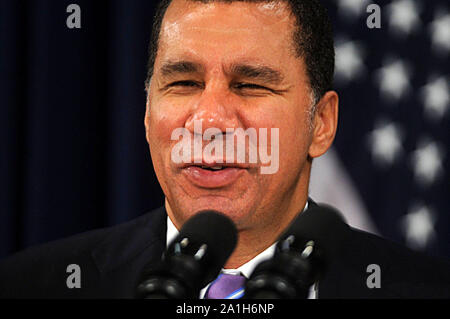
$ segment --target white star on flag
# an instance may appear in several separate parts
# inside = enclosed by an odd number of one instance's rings
[[[404,36],[409,35],[413,31],[417,29],[421,26],[421,21],[419,17],[420,9],[414,1],[410,0],[398,0],[387,6],[388,16],[390,28],[395,35]]]
[[[425,108],[425,114],[430,118],[434,120],[440,120],[445,114],[448,111],[450,103],[450,97],[448,79],[445,77],[440,77],[432,81],[420,89],[421,95]]]
[[[403,148],[401,142],[403,135],[400,129],[397,125],[393,123],[389,123],[385,121],[381,121],[377,126],[377,128],[370,133],[369,132],[368,140],[374,162],[381,166],[385,166],[388,164],[392,165],[395,160],[403,153]]]
[[[341,16],[356,18],[360,16],[363,12],[365,12],[366,7],[370,4],[369,0],[338,0],[338,11]]]
[[[410,89],[410,73],[409,69],[405,63],[401,60],[397,60],[385,64],[381,69],[377,70],[375,74],[375,78],[378,84],[383,98],[385,98],[388,100],[398,100],[407,93]]]
[[[446,54],[450,49],[450,14],[446,14],[441,16],[435,19],[429,26],[432,43],[433,48],[436,52]]]
[[[362,57],[362,46],[358,42],[348,41],[337,41],[336,50],[336,78],[338,82],[347,82],[352,80],[364,74],[365,68]]]
[[[417,249],[425,249],[427,245],[435,236],[435,232],[434,227],[435,219],[429,208],[423,205],[417,205],[410,209],[409,213],[402,218],[401,223],[401,227],[405,235],[406,243],[410,248]]]
[[[413,167],[415,177],[418,183],[422,185],[427,186],[434,182],[439,176],[443,169],[442,160],[444,156],[443,152],[436,142],[428,142],[422,141],[419,145],[418,149],[413,152],[411,159]]]

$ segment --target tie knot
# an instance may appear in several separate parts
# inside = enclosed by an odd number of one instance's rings
[[[206,293],[206,299],[238,299],[242,297],[244,293],[245,276],[240,275],[224,274],[220,274],[215,281],[212,282],[208,289]]]

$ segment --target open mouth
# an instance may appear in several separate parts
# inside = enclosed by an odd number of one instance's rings
[[[226,186],[231,184],[235,182],[247,169],[240,167],[227,165],[215,164],[209,165],[202,164],[185,166],[182,170],[183,174],[194,184],[200,187],[207,188],[216,188]]]
[[[224,169],[227,167],[221,166],[211,166],[213,167],[205,166],[199,166],[203,169],[211,171],[219,171]]]

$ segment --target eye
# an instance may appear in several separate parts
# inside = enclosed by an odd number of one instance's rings
[[[236,83],[234,86],[235,89],[246,89],[261,90],[265,90],[272,91],[272,90],[266,87],[259,85],[251,83]]]
[[[198,82],[187,80],[183,81],[177,81],[169,84],[167,87],[201,87],[201,86]]]

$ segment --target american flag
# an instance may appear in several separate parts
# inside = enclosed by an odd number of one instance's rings
[[[340,209],[351,225],[377,233],[387,238],[432,255],[450,257],[450,97],[449,93],[450,67],[450,21],[449,2],[437,0],[430,1],[402,0],[383,1],[357,0],[323,1],[329,8],[333,21],[335,35],[336,61],[335,87],[340,97],[340,116],[337,136],[331,152],[313,164],[311,196],[318,201],[330,202]]]

